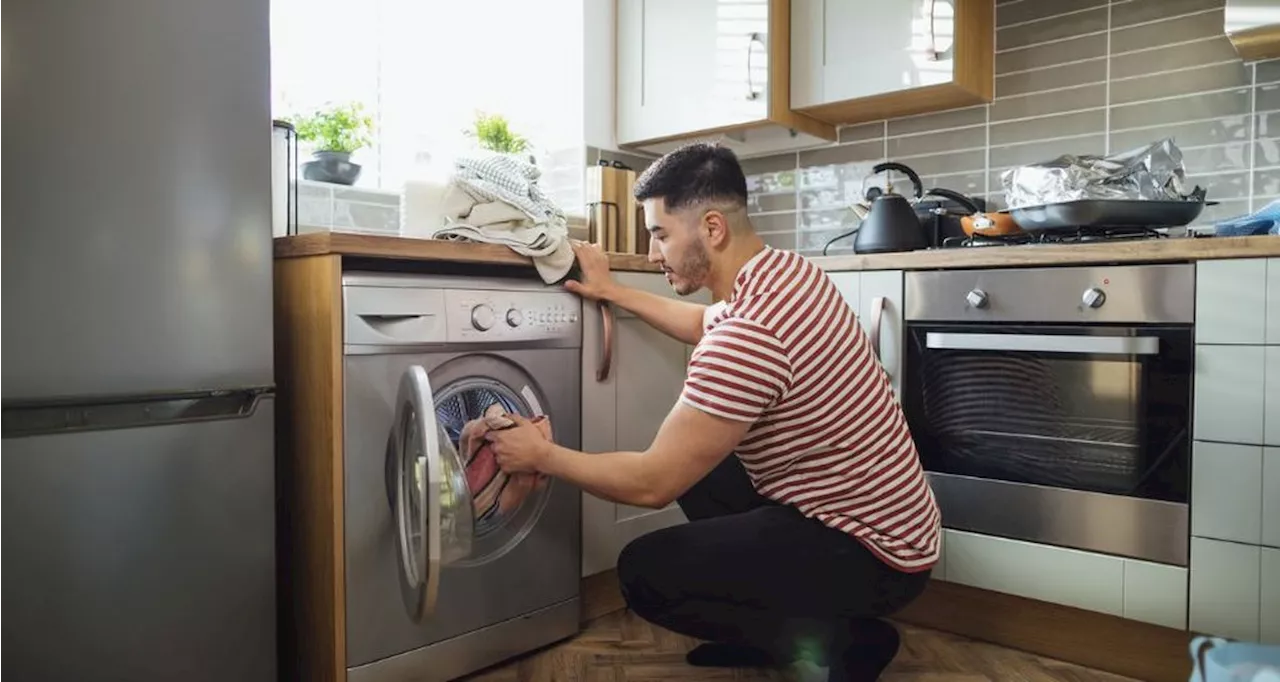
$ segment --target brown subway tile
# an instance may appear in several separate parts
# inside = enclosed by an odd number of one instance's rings
[[[990,120],[994,123],[999,121],[1062,113],[1105,106],[1106,100],[1106,84],[1096,84],[1070,88],[1049,92],[997,100],[991,106]]]
[[[801,190],[799,197],[799,207],[805,211],[820,210],[833,210],[846,208],[849,202],[854,201],[860,193],[862,182],[870,173],[870,167],[858,169],[849,166],[845,166],[841,175],[837,181]]]
[[[796,194],[794,190],[779,194],[750,194],[748,202],[748,212],[753,214],[762,212],[783,211],[794,211],[797,204]]]
[[[1250,86],[1252,74],[1240,61],[1190,69],[1174,73],[1145,76],[1113,82],[1111,88],[1111,103],[1117,105],[1234,87]]]
[[[1117,55],[1143,49],[1167,46],[1171,44],[1220,36],[1223,32],[1224,20],[1222,11],[1210,12],[1175,18],[1111,31],[1111,54]]]
[[[1213,9],[1223,9],[1224,0],[1121,0],[1112,4],[1112,30],[1136,24],[1155,21],[1165,17],[1174,16]]]
[[[884,144],[879,141],[874,141],[825,147],[819,149],[804,151],[799,154],[799,164],[801,168],[866,161],[874,161],[884,158]]]
[[[1071,39],[999,53],[996,55],[995,70],[997,75],[1030,69],[1038,69],[1091,58],[1107,56],[1107,36],[1103,34],[1094,34]]]
[[[750,174],[746,175],[747,188],[749,195],[753,196],[794,194],[796,187],[796,179],[797,171],[788,169],[771,172]]]
[[[1067,13],[1106,5],[1109,0],[1059,0],[1055,2],[1046,2],[1042,0],[1031,0],[1001,7],[996,14],[996,23],[998,27],[1050,18]]]
[[[985,147],[986,143],[986,127],[981,125],[947,131],[889,138],[887,144],[887,157],[890,159]]]
[[[1257,86],[1256,91],[1256,100],[1254,110],[1258,112],[1262,112],[1280,110],[1280,83],[1272,83],[1270,84]]]
[[[804,211],[799,216],[798,230],[802,233],[819,231],[850,230],[858,224],[855,214],[849,209],[836,209],[834,210]]]
[[[830,243],[827,255],[847,254],[852,253],[856,234],[846,234],[854,228],[851,226],[846,229],[838,229],[822,231],[801,231],[798,236],[798,249],[802,254],[811,255],[821,255],[824,248]],[[840,238],[832,244],[831,241]]]
[[[1001,169],[1011,166],[1042,162],[1053,159],[1063,154],[1102,154],[1105,149],[1105,136],[1100,134],[1076,138],[1009,146],[992,147],[990,151],[990,168]]]
[[[1003,145],[1030,142],[1043,139],[1102,132],[1105,130],[1105,111],[1101,109],[1078,112],[991,125],[990,140],[992,145]]]
[[[795,250],[796,246],[796,233],[793,228],[791,232],[769,233],[759,232],[758,234],[766,244],[775,248],[785,250]]]
[[[967,196],[984,194],[986,190],[986,173],[982,171],[975,172],[929,176],[922,178],[922,183],[926,189],[937,188],[944,188],[959,192]]]
[[[1189,121],[1244,115],[1250,111],[1250,94],[1248,88],[1230,91],[1208,93],[1172,99],[1113,107],[1110,116],[1110,125],[1113,130],[1156,126]]]
[[[1248,140],[1250,133],[1249,116],[1234,116],[1220,119],[1182,123],[1129,130],[1115,131],[1111,133],[1111,148],[1119,150],[1134,148],[1165,138],[1172,138],[1179,147],[1185,147],[1225,143],[1233,140],[1244,142]]]
[[[756,231],[761,233],[794,232],[797,224],[797,213],[777,213],[779,214],[753,215],[749,218]]]
[[[1257,140],[1254,146],[1254,167],[1280,166],[1280,138],[1267,138]]]
[[[1224,201],[1215,206],[1206,206],[1200,216],[1190,225],[1211,225],[1216,222],[1248,214],[1249,210],[1249,203],[1248,199]],[[1256,204],[1260,207],[1263,204]]]
[[[996,97],[1006,97],[1087,84],[1105,82],[1107,65],[1106,58],[1100,57],[1089,61],[996,77]]]
[[[1234,47],[1224,35],[1196,42],[1116,55],[1111,58],[1111,76],[1113,80],[1184,68],[1235,60],[1239,59]]]
[[[1249,172],[1242,172],[1204,176],[1189,173],[1186,179],[1186,187],[1188,191],[1198,185],[1206,190],[1206,199],[1216,201],[1247,198],[1249,194]]]
[[[1249,154],[1251,146],[1243,142],[1233,144],[1191,149],[1182,149],[1184,167],[1189,175],[1226,171],[1244,171],[1249,169],[1250,163]]]
[[[1030,46],[1052,40],[1056,40],[1106,30],[1108,10],[1105,6],[1097,9],[997,30],[996,41],[997,50],[1007,50]],[[1042,0],[1031,0],[1038,3]]]
[[[986,105],[952,110],[936,113],[895,119],[888,121],[888,135],[892,137],[901,135],[928,132],[974,125],[980,125],[986,123]]]
[[[746,159],[740,161],[744,174],[753,175],[789,170],[794,171],[797,167],[797,157],[795,153],[786,153],[774,156],[757,157]]]
[[[863,141],[879,140],[883,138],[885,124],[882,120],[870,123],[847,126],[839,128],[838,133],[839,143],[844,144]]]
[[[1268,197],[1280,195],[1280,168],[1270,168],[1254,171],[1253,192],[1255,197]],[[1259,202],[1258,206],[1264,205],[1267,202]]]
[[[1260,85],[1266,83],[1280,82],[1280,59],[1276,59],[1256,63],[1256,83]]]
[[[978,150],[896,159],[892,159],[910,167],[919,175],[940,175],[964,172],[979,171],[985,168],[985,150]]]

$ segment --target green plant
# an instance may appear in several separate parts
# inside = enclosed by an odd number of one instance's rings
[[[522,136],[512,132],[506,119],[502,115],[477,112],[473,130],[466,131],[466,135],[476,138],[481,147],[495,152],[512,154],[526,152],[529,147],[528,140]]]
[[[362,104],[356,103],[349,103],[344,105],[327,105],[301,117],[284,119],[295,126],[299,140],[314,142],[317,151],[326,151],[351,153],[372,143],[373,118],[364,113]]]

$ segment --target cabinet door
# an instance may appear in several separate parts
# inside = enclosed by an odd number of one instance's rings
[[[1212,441],[1255,444],[1263,444],[1265,396],[1264,346],[1201,345],[1196,347],[1195,368],[1194,422],[1195,438]]]
[[[1264,443],[1270,445],[1280,445],[1280,345],[1264,347],[1264,367],[1262,373],[1264,377],[1263,420],[1264,424]]]
[[[843,298],[852,308],[857,315],[860,311],[861,299],[861,272],[855,271],[851,272],[837,272],[829,273],[830,278]]]
[[[902,303],[903,299],[903,271],[867,271],[862,273],[859,291],[860,302],[857,308],[859,320],[865,331],[874,338],[878,332],[881,362],[889,376],[893,389],[900,396],[903,371],[904,316]],[[877,329],[877,315],[879,319]]]
[[[1266,644],[1280,645],[1280,549],[1272,548],[1261,548],[1261,581],[1260,590],[1261,602],[1260,625],[1260,641]]]
[[[760,120],[767,116],[770,0],[741,0],[730,4],[713,0],[620,0],[618,7],[618,98],[619,144],[692,133]]]
[[[793,107],[801,107],[898,92],[952,81],[954,62],[951,46],[954,33],[954,3],[947,0],[924,2],[917,0],[821,0],[821,10],[817,15],[823,29],[816,34],[821,40],[820,78],[813,78],[813,92],[801,93],[804,101],[792,102]]]
[[[605,452],[623,450],[643,450],[649,446],[666,416],[677,400],[685,379],[689,347],[663,334],[640,319],[618,308],[614,308],[614,339],[610,372],[604,381],[597,381],[597,372],[602,346],[600,314],[595,304],[587,304],[584,311],[583,446],[587,452]],[[618,553],[633,539],[648,532],[687,521],[675,502],[660,511],[613,503],[583,492],[583,575],[590,575],[615,567]],[[615,276],[622,284],[673,297],[674,293],[661,275],[644,273],[619,273]],[[705,304],[704,295],[695,299]]]
[[[1262,447],[1255,446],[1195,441],[1193,449],[1191,504],[1191,535],[1258,545],[1261,538],[1263,513],[1262,489],[1261,481],[1263,474]]]
[[[1262,474],[1262,544],[1273,547],[1280,548],[1280,447],[1268,447],[1263,449]]]
[[[1267,260],[1266,279],[1266,344],[1280,344],[1280,258],[1272,258]]]
[[[1257,641],[1260,611],[1261,547],[1193,537],[1190,550],[1190,585],[1189,628],[1194,631],[1222,637]]]
[[[1267,259],[1225,259],[1199,262],[1196,267],[1196,342],[1203,344],[1263,344],[1266,338],[1267,280]]]

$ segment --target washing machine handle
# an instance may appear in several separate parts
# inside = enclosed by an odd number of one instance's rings
[[[598,300],[597,305],[601,317],[603,330],[600,359],[597,369],[597,381],[602,382],[608,379],[611,370],[614,339],[615,316],[609,303],[603,300]]]

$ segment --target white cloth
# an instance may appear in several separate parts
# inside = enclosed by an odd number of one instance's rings
[[[429,238],[472,241],[505,245],[520,254],[530,257],[543,280],[548,283],[558,282],[566,277],[574,262],[574,255],[568,239],[567,221],[562,211],[543,194],[537,183],[540,173],[536,166],[514,156],[496,154],[491,156],[459,159],[441,202],[442,221],[435,227],[427,229]]]

